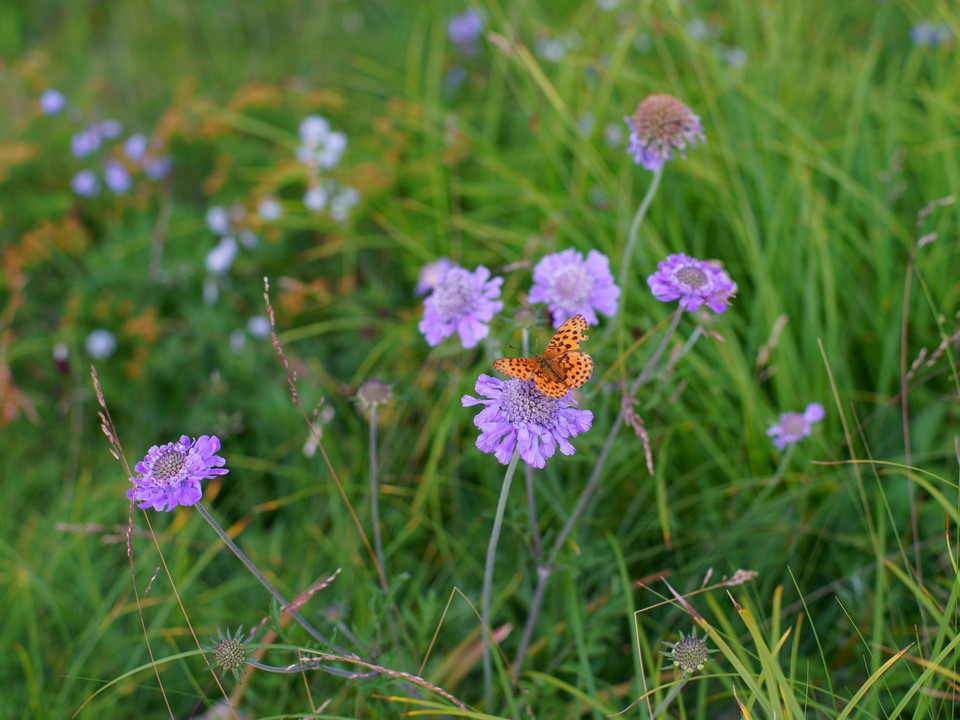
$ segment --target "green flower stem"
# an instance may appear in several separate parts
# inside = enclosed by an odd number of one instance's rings
[[[496,551],[510,488],[519,459],[519,449],[516,447],[505,474],[497,506],[486,558],[481,599],[481,615],[483,626],[481,630],[481,636],[483,640],[483,658],[484,688],[487,711],[492,708],[492,664],[490,634],[491,630],[490,617],[491,592]]]
[[[752,504],[754,507],[758,507],[767,497],[780,483],[788,465],[797,443],[790,443],[783,455],[776,471],[770,482],[766,486],[756,497]]]
[[[378,473],[376,447],[377,431],[377,404],[373,403],[370,408],[369,429],[369,453],[370,475],[371,511],[375,553],[385,585],[386,583],[386,570],[379,514]]]
[[[639,235],[639,229],[659,186],[665,164],[654,172],[653,178],[633,218],[628,235],[627,242],[621,262],[619,282],[622,292],[626,284],[627,274],[630,268],[632,255]]]
[[[278,602],[283,610],[291,615],[312,637],[325,646],[330,645],[329,640],[325,637],[315,628],[296,610],[292,606],[232,540],[206,510],[201,503],[197,502],[194,506],[224,542],[246,567],[264,586]],[[333,646],[338,652],[348,655],[353,656],[349,651]]]
[[[667,708],[669,704],[673,701],[679,692],[686,683],[688,674],[686,671],[682,671],[680,676],[676,683],[667,696],[653,711],[650,717],[652,720],[658,716],[661,712]]]
[[[592,497],[598,483],[603,466],[624,419],[626,405],[623,405],[608,435],[597,461],[574,509],[553,545],[547,561],[538,566],[537,583],[525,624],[520,646],[514,664],[514,673],[519,673],[532,633],[532,629],[538,617],[546,584],[554,569],[557,556],[583,511]],[[683,312],[683,308],[678,308],[661,342],[629,390],[629,398],[634,397],[640,387],[650,376],[676,330]],[[629,400],[625,397],[624,404]]]
[[[628,234],[627,241],[620,264],[618,283],[620,291],[618,320],[622,320],[624,316],[628,274],[632,265],[632,258],[637,242],[641,225],[660,183],[665,164],[654,172],[653,178],[632,220]],[[602,339],[608,338],[613,328],[614,323],[609,323]]]

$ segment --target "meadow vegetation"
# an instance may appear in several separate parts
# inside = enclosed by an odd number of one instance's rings
[[[939,1],[564,0],[466,4],[397,2],[36,2],[0,5],[0,499],[8,511],[0,527],[0,718],[399,717],[403,714],[481,718],[954,718],[958,713],[960,251],[956,194],[960,185],[958,7]],[[628,145],[638,104],[653,95],[671,95],[697,119],[672,157],[650,170]],[[558,380],[510,380],[491,365],[522,375],[570,315],[587,315],[587,340],[572,399],[548,399]],[[578,256],[604,289],[583,305],[564,305],[536,283]],[[204,495],[198,505],[185,484],[177,507],[137,508],[174,457],[187,456]],[[528,432],[501,413],[509,400],[539,414],[540,450],[496,443]],[[679,265],[711,286],[693,303],[651,276]],[[477,287],[487,293],[460,330],[435,314]],[[276,592],[243,566],[231,542]]]

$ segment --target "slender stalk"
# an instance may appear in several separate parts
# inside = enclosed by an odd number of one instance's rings
[[[620,305],[619,320],[624,317],[623,309],[625,305],[628,275],[633,264],[633,254],[636,247],[640,229],[643,220],[655,195],[661,180],[664,166],[654,172],[653,178],[632,220],[623,254],[621,258],[618,283],[621,293],[619,301]],[[605,331],[602,339],[606,340],[613,331],[614,323],[609,323]]]
[[[375,554],[385,582],[386,580],[386,570],[379,514],[378,473],[376,448],[377,432],[377,406],[374,402],[370,407],[369,430],[369,452],[371,508]]]
[[[492,708],[492,664],[490,634],[491,629],[490,620],[490,611],[492,584],[496,552],[507,500],[514,473],[520,457],[518,448],[515,449],[505,474],[497,506],[486,558],[481,601],[481,614],[483,625],[481,629],[481,636],[483,640],[483,658],[484,688],[487,711]]]
[[[631,266],[632,255],[639,235],[639,229],[660,183],[665,164],[654,172],[653,178],[633,218],[628,234],[627,242],[621,262],[619,277],[619,286],[623,293],[626,286],[627,275]]]
[[[622,406],[609,433],[596,463],[575,507],[553,545],[547,560],[538,566],[537,583],[525,624],[520,646],[514,664],[514,672],[519,674],[532,634],[532,630],[538,617],[547,581],[554,570],[557,556],[592,496],[598,484],[604,464],[625,416],[625,406]],[[659,345],[630,388],[628,397],[633,397],[642,385],[649,377],[668,345],[679,324],[684,309],[678,308]]]
[[[686,683],[688,674],[686,671],[682,671],[680,676],[676,683],[667,696],[653,711],[650,717],[652,720],[658,716],[674,699],[679,692]]]
[[[313,638],[324,645],[330,645],[329,640],[315,628],[296,610],[292,606],[233,541],[205,509],[201,503],[197,502],[194,506],[197,510],[230,549],[244,565],[263,585],[278,602],[283,610],[291,615]],[[353,656],[349,651],[333,646],[339,652]]]

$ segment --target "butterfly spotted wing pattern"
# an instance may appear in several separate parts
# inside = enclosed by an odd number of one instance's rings
[[[523,379],[532,379],[540,392],[549,397],[562,398],[570,389],[582,386],[589,380],[593,367],[593,361],[589,354],[580,350],[580,343],[589,337],[583,334],[589,326],[584,318],[578,314],[570,318],[562,324],[548,343],[542,355],[535,355],[530,358],[505,358],[494,361],[493,367],[506,375]]]

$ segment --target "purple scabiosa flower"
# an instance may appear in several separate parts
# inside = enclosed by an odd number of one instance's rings
[[[330,210],[331,218],[336,222],[342,222],[346,220],[350,209],[356,206],[360,200],[360,194],[354,187],[345,187],[332,198],[330,206]]]
[[[326,141],[330,133],[330,125],[327,119],[318,115],[314,115],[304,118],[301,122],[299,128],[299,134],[302,144],[309,148],[315,148]]]
[[[303,203],[306,208],[313,211],[321,211],[326,205],[329,197],[329,193],[327,189],[321,186],[313,186],[307,190],[303,197]]]
[[[174,162],[170,156],[161,156],[155,158],[149,157],[144,159],[142,165],[143,171],[147,178],[153,181],[157,181],[161,180],[167,176],[173,168]]]
[[[500,295],[503,278],[490,278],[491,273],[485,266],[479,266],[472,272],[455,265],[442,273],[431,293],[424,301],[424,317],[417,326],[430,346],[436,346],[445,338],[457,332],[464,349],[473,348],[490,333],[488,324],[495,314],[503,310],[503,303],[496,299]]]
[[[130,160],[137,161],[142,158],[147,148],[148,142],[146,136],[141,133],[137,133],[130,136],[124,143],[124,153]]]
[[[262,340],[270,337],[272,328],[268,317],[260,315],[250,317],[247,323],[247,329],[251,336],[257,339]]]
[[[630,129],[628,152],[633,156],[634,162],[653,172],[660,170],[666,160],[672,159],[674,148],[680,151],[682,158],[688,142],[692,148],[698,139],[706,141],[700,120],[684,103],[670,95],[660,94],[650,96],[641,102],[632,116],[624,118]]]
[[[216,454],[220,448],[220,440],[215,436],[202,436],[194,441],[184,434],[178,441],[161,446],[153,446],[142,461],[134,465],[137,476],[129,479],[135,486],[127,491],[128,500],[138,502],[141,509],[151,507],[156,510],[172,511],[177,505],[190,506],[199,501],[202,495],[200,481],[228,473],[224,459]]]
[[[105,163],[104,170],[104,181],[108,188],[115,194],[124,194],[130,189],[131,183],[131,178],[127,169],[124,164],[116,160],[109,160]]]
[[[267,222],[271,222],[280,218],[283,214],[283,207],[277,199],[271,196],[267,196],[260,199],[257,206],[257,213],[261,219]]]
[[[206,254],[205,263],[206,268],[212,275],[219,276],[225,275],[229,270],[238,253],[238,246],[235,238],[229,236],[221,238],[218,244]]]
[[[82,197],[92,198],[98,195],[100,191],[100,185],[99,180],[96,175],[92,170],[87,169],[77,172],[71,180],[71,187],[76,194]]]
[[[572,248],[546,256],[538,262],[533,271],[534,284],[529,293],[529,302],[534,303],[546,302],[552,315],[554,326],[558,327],[568,318],[579,313],[592,325],[598,324],[596,310],[610,317],[616,313],[620,289],[615,285],[607,257],[596,250],[590,250],[585,261],[582,253]]]
[[[85,346],[89,355],[96,359],[105,359],[110,357],[117,351],[117,341],[113,333],[107,329],[99,328],[91,332],[86,339]]]
[[[57,90],[53,89],[46,89],[40,96],[38,101],[41,111],[46,115],[56,115],[63,111],[66,104],[65,96]]]
[[[483,31],[483,18],[475,9],[469,8],[463,14],[452,17],[448,22],[447,29],[449,38],[461,54],[472,56],[478,52],[478,41]]]
[[[418,282],[414,293],[419,297],[424,295],[432,290],[437,284],[440,278],[446,270],[452,267],[456,267],[455,263],[445,257],[442,257],[437,260],[422,267],[418,276]]]
[[[718,314],[724,312],[727,306],[727,299],[735,290],[735,285],[725,271],[716,265],[690,257],[682,253],[668,256],[665,260],[659,263],[657,271],[647,278],[647,282],[655,298],[664,302],[680,299],[680,306],[689,311],[696,311],[703,303]]]
[[[936,46],[946,44],[952,38],[952,32],[950,24],[946,22],[935,24],[925,20],[916,22],[911,28],[910,33],[911,42],[916,46]]]
[[[787,444],[795,443],[809,435],[813,424],[825,418],[825,411],[822,405],[818,403],[810,403],[805,409],[803,413],[784,413],[780,415],[779,422],[768,429],[766,434],[771,437],[778,450],[783,450]]]
[[[98,123],[93,126],[101,138],[110,139],[118,137],[122,132],[122,124],[118,121],[114,119],[107,119]]]
[[[593,417],[592,412],[578,409],[569,397],[555,399],[543,395],[532,381],[516,379],[502,380],[481,373],[476,383],[475,391],[487,400],[465,395],[460,400],[464,407],[480,404],[486,406],[474,417],[474,424],[482,431],[476,442],[476,447],[485,453],[493,453],[499,462],[505,465],[509,463],[515,447],[519,450],[520,457],[531,467],[544,468],[547,459],[553,456],[557,448],[565,455],[573,455],[576,450],[568,440],[591,428]]]
[[[217,234],[223,236],[228,235],[231,230],[229,215],[225,207],[221,206],[211,206],[206,213],[205,218],[208,229]]]
[[[75,158],[83,158],[93,153],[98,150],[101,144],[101,138],[95,127],[91,126],[90,128],[75,133],[71,138],[71,151]]]

